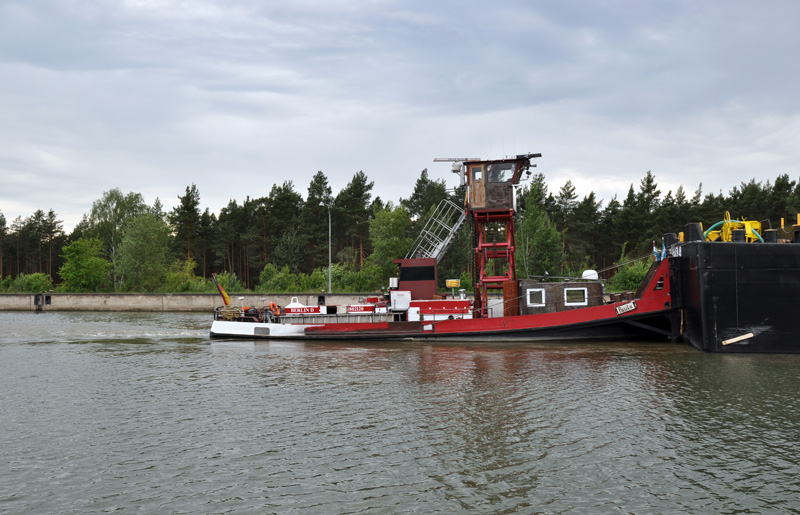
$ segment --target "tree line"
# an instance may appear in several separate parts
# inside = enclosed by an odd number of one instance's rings
[[[786,230],[783,236],[788,237],[800,211],[800,185],[784,173],[773,181],[760,182],[752,179],[731,188],[727,194],[711,192],[704,194],[702,183],[689,197],[681,185],[675,192],[662,193],[652,172],[648,170],[636,189],[632,184],[621,203],[616,195],[603,205],[593,192],[579,199],[570,180],[555,193],[549,193],[543,175],[534,175],[531,182],[521,193],[517,243],[518,255],[522,254],[522,275],[536,275],[556,271],[574,275],[587,268],[599,268],[609,275],[614,272],[615,265],[626,257],[650,255],[654,242],[659,249],[664,234],[682,232],[687,223],[698,222],[705,228],[723,219],[725,212],[730,212],[733,218],[762,221],[763,228],[780,229],[783,218]]]
[[[228,291],[324,291],[328,283],[328,233],[330,216],[333,291],[366,292],[385,287],[389,277],[397,273],[391,260],[405,256],[433,208],[445,197],[463,205],[464,187],[448,190],[443,180],[431,180],[423,169],[410,196],[395,203],[372,197],[373,182],[360,170],[335,196],[322,170],[312,177],[304,198],[290,181],[273,185],[267,196],[230,202],[217,213],[200,210],[200,193],[194,184],[188,186],[174,209],[165,213],[159,199],[147,206],[141,194],[111,189],[95,202],[69,235],[52,209],[8,222],[0,210],[0,291],[129,292],[215,292],[210,276],[215,273]],[[588,267],[600,270],[605,278],[613,277],[615,264],[648,254],[666,232],[678,232],[689,222],[701,222],[705,228],[720,220],[726,212],[777,228],[784,217],[791,226],[800,207],[800,184],[781,174],[772,182],[750,181],[731,188],[728,193],[704,193],[701,186],[689,197],[682,186],[663,195],[649,170],[635,188],[632,183],[624,199],[601,200],[592,191],[580,200],[571,181],[550,193],[543,173],[535,174],[517,191],[516,240],[518,277],[575,276]],[[474,270],[472,229],[468,220],[438,267],[443,291],[445,278],[460,278],[468,290]]]

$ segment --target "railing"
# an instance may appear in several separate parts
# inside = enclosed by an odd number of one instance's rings
[[[466,218],[466,211],[453,202],[447,199],[443,199],[429,218],[406,257],[406,259],[419,257],[424,258],[435,258],[438,264]]]

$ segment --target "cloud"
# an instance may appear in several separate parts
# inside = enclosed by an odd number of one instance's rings
[[[800,7],[791,2],[645,2],[625,1],[612,3],[499,1],[490,5],[459,2],[332,1],[264,2],[254,0],[154,1],[7,0],[0,7],[0,171],[0,210],[10,219],[53,208],[69,230],[104,192],[114,187],[142,193],[150,204],[158,196],[168,210],[190,183],[199,187],[202,205],[217,213],[229,200],[267,195],[272,184],[290,180],[303,196],[313,174],[322,169],[336,193],[361,169],[375,182],[374,195],[393,201],[409,195],[422,168],[455,186],[449,166],[432,164],[433,157],[468,155],[494,157],[525,152],[543,152],[539,165],[554,191],[571,179],[582,197],[593,190],[601,200],[622,196],[651,169],[663,194],[683,184],[686,190],[725,191],[748,179],[770,180],[784,172],[797,179],[798,65],[791,52],[800,42],[794,23]]]

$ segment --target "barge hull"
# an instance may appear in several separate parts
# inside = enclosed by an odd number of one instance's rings
[[[693,241],[673,248],[669,259],[673,305],[681,311],[683,339],[699,350],[713,352],[738,353],[800,353],[800,341],[797,337],[798,324],[793,315],[794,308],[800,304],[800,244],[711,242]]]

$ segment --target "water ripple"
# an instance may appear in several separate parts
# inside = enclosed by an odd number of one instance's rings
[[[208,342],[208,317],[164,315],[0,314],[5,333],[0,336],[0,459],[6,465],[0,479],[0,511],[12,513],[101,513],[111,511],[190,513],[328,513],[462,512],[479,513],[688,512],[799,512],[800,489],[799,356],[724,356],[703,354],[679,345],[623,344],[561,344],[487,348],[393,344],[306,344],[295,342]]]

